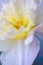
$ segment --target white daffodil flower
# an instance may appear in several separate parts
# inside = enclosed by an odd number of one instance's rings
[[[39,32],[43,33],[43,12],[42,14],[43,10],[43,6],[42,8],[40,7],[41,5],[40,1],[41,2],[43,1],[39,0],[10,0],[6,1],[8,0],[4,0],[0,2],[1,3],[0,8],[1,6],[0,11],[0,51],[2,51],[3,52],[1,56],[0,57],[0,58],[2,65],[32,65],[39,51],[40,47],[39,43],[40,43],[38,39],[36,38],[34,34],[36,33],[34,32],[38,32],[41,33]],[[41,8],[41,10],[39,9]]]

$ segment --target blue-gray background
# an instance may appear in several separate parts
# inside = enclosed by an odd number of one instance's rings
[[[42,36],[39,34],[36,35],[40,42],[40,50],[38,55],[34,63],[32,64],[35,65],[43,65],[43,36]]]

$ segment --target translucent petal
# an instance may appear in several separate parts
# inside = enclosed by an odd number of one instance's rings
[[[9,50],[9,48],[10,50],[13,45],[14,43],[15,45],[15,41],[10,39],[5,39],[4,41],[0,40],[0,51],[5,52]]]
[[[32,65],[38,53],[40,48],[39,43],[39,42],[35,37],[33,41],[31,44],[27,45],[25,45],[23,40],[20,40],[16,41],[16,45],[15,43],[14,45],[11,50],[10,50],[6,56],[1,58],[1,61],[3,65]]]

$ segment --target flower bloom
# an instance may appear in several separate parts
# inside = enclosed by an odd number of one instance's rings
[[[40,19],[37,19],[37,15],[39,11],[37,11],[37,9],[39,5],[39,0],[38,1],[32,0],[11,0],[7,3],[3,4],[3,7],[1,11],[0,12],[0,51],[1,51],[5,52],[6,58],[4,55],[4,53],[1,58],[3,65],[29,65],[27,64],[31,65],[33,62],[39,50],[39,44],[37,43],[39,43],[35,37],[34,38],[34,33],[37,29],[37,33],[40,27],[41,29],[42,24],[43,23],[38,20]],[[11,51],[8,52],[9,49],[11,49]],[[29,54],[30,58],[28,58],[28,56]],[[3,57],[5,57],[5,58],[4,60]],[[8,58],[12,57],[11,58],[11,59]],[[26,61],[29,60],[31,61]],[[31,49],[31,53],[30,51]],[[7,56],[6,54],[7,52]],[[33,52],[33,56],[32,54]],[[12,49],[11,48],[12,46]]]

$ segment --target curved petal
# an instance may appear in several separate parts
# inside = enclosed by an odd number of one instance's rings
[[[32,65],[32,64],[34,61],[38,53],[40,48],[39,43],[39,42],[35,37],[33,41],[31,44],[27,45],[25,45],[23,39],[21,42],[20,40],[15,43],[17,44],[14,44],[14,46],[12,48],[5,57],[6,58],[1,58],[1,61],[3,65]]]
[[[34,31],[31,31],[29,35],[28,33],[28,35],[24,42],[26,46],[27,45],[30,44],[30,42],[31,44],[34,38]]]

